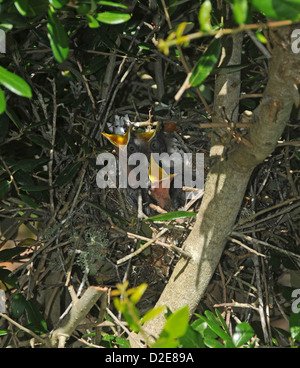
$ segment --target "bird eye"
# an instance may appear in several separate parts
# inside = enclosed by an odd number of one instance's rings
[[[132,153],[130,154],[137,152],[136,146],[134,144],[130,143],[127,145],[127,149],[128,153]]]
[[[150,144],[150,148],[151,152],[158,153],[159,153],[160,147],[159,142],[156,140],[152,140]]]

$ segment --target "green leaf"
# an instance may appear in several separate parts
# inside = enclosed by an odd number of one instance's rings
[[[98,0],[98,4],[103,5],[105,5],[113,7],[117,7],[125,9],[129,8],[125,5],[120,3],[116,3],[111,1],[104,1],[100,0],[99,2]]]
[[[28,196],[23,194],[19,194],[20,199],[30,207],[34,209],[39,209],[39,207],[33,199]]]
[[[76,9],[77,13],[83,15],[83,14],[87,14],[91,9],[91,6],[87,4],[80,4]]]
[[[256,36],[259,41],[264,44],[268,44],[266,43],[268,42],[266,38],[261,32],[257,31],[256,32]]]
[[[211,21],[211,16],[212,6],[210,1],[209,0],[205,0],[201,6],[200,8],[198,17],[199,21],[200,29],[205,32],[208,32],[212,30]]]
[[[224,346],[221,342],[210,337],[208,337],[204,339],[204,344],[209,347],[212,348],[224,348]]]
[[[0,281],[2,281],[2,283],[13,288],[17,289],[19,288],[18,284],[18,280],[16,276],[15,275],[11,275],[11,273],[10,271],[6,269],[1,269],[0,267]]]
[[[20,120],[16,113],[8,106],[7,107],[5,113],[19,130],[21,130],[23,127],[23,125]]]
[[[230,335],[230,332],[226,323],[226,322],[222,316],[218,309],[215,309],[215,313],[218,318],[220,324],[228,335]]]
[[[0,262],[5,262],[9,261],[14,257],[20,254],[21,253],[26,251],[26,248],[22,247],[15,247],[13,248],[5,249],[1,251],[0,252]]]
[[[25,311],[25,304],[26,300],[22,295],[18,294],[14,296],[11,306],[12,314],[15,319],[20,318],[21,316]]]
[[[161,214],[150,217],[148,217],[145,221],[149,220],[150,221],[169,221],[174,219],[183,218],[193,217],[197,215],[195,214],[197,213],[185,211],[173,211],[175,212],[164,213],[166,214]]]
[[[50,150],[52,148],[51,144],[42,137],[32,133],[28,134],[27,133],[27,137],[33,142],[43,148]]]
[[[61,172],[57,178],[57,180],[56,184],[59,186],[63,186],[71,182],[78,172],[81,166],[81,162],[76,162],[68,166]]]
[[[39,185],[41,186],[35,185],[23,185],[25,186],[21,186],[20,189],[24,191],[32,192],[36,192],[48,190],[50,189],[50,187],[45,185]]]
[[[289,320],[289,324],[291,335],[292,338],[300,342],[300,313],[291,313]]]
[[[0,67],[0,83],[3,85],[12,92],[20,96],[29,98],[32,97],[32,94],[30,86],[20,77],[15,74],[10,72],[1,66]]]
[[[59,9],[63,7],[63,6],[67,4],[68,0],[49,0],[49,2],[54,8]]]
[[[155,343],[151,345],[151,348],[177,348],[179,344],[178,340],[175,339],[169,336],[167,337],[160,337]]]
[[[179,339],[180,344],[182,348],[203,348],[205,347],[203,339],[200,333],[196,332],[191,326],[188,326],[188,327],[185,334],[181,337]]]
[[[117,336],[116,338],[115,336],[115,342],[119,347],[120,348],[130,348],[130,342],[125,338],[121,338]]]
[[[300,2],[297,0],[263,0],[265,1],[257,0],[252,0],[252,5],[258,10],[264,14],[268,17],[275,19],[290,19],[295,20],[299,18],[300,10]]]
[[[0,336],[3,336],[8,334],[12,332],[8,330],[0,330]]]
[[[27,313],[27,317],[29,325],[27,325],[28,328],[32,330],[36,333],[38,333],[42,334],[47,332],[47,324],[37,307],[31,300],[28,300],[26,305],[25,306],[26,311]]]
[[[206,318],[202,316],[200,317],[205,321],[206,321],[208,325],[214,333],[216,333],[220,338],[226,342],[231,342],[231,347],[234,347],[234,345],[231,338],[220,326],[220,321],[217,320],[217,319],[212,312],[211,312],[207,310],[205,312]]]
[[[185,306],[173,313],[168,317],[163,329],[168,335],[170,337],[174,339],[178,338],[184,335],[187,329],[189,320],[189,310],[187,306]]]
[[[85,15],[88,21],[88,26],[91,28],[98,28],[99,26],[99,24],[97,20],[91,15],[89,14],[87,14]]]
[[[12,312],[15,318],[18,318],[26,311],[28,323],[29,323],[28,328],[38,333],[43,333],[47,332],[47,326],[46,322],[39,311],[35,304],[31,301],[26,299],[22,294],[18,294],[14,296],[12,304]]]
[[[1,114],[5,111],[6,107],[6,102],[4,92],[3,93],[2,89],[0,89],[0,114]]]
[[[236,327],[232,337],[232,340],[236,347],[240,347],[246,343],[254,336],[254,332],[252,328],[248,323],[244,322],[240,323],[236,326]]]
[[[210,45],[204,54],[201,56],[196,65],[193,69],[189,82],[191,86],[195,87],[203,83],[204,80],[206,79],[217,64],[221,53],[221,39],[215,39]]]
[[[131,15],[126,13],[116,12],[107,12],[98,13],[96,17],[97,20],[103,23],[113,25],[119,24],[123,23],[127,21],[131,18]]]
[[[28,2],[28,0],[15,0],[14,2],[15,6],[20,14],[23,16],[26,16],[32,14],[32,10],[29,8],[31,8]]]
[[[49,10],[48,14],[49,18],[49,22],[47,23],[48,35],[53,53],[56,60],[61,63],[67,58],[69,50],[68,37],[66,32],[63,26],[58,18],[55,13]]]
[[[248,9],[248,0],[234,0],[234,4],[233,11],[234,18],[238,25],[243,24],[246,22]]]
[[[213,338],[217,338],[217,335],[212,331],[208,325],[202,318],[205,318],[201,316],[197,316],[200,317],[192,323],[191,326],[194,330],[200,333],[203,338],[208,337]],[[195,315],[197,315],[196,313]]]
[[[0,199],[1,199],[9,192],[10,188],[10,182],[8,180],[4,180],[4,181],[0,183]]]
[[[48,162],[50,160],[47,158],[43,158],[45,159],[27,159],[21,160],[15,164],[12,165],[12,171],[15,171],[21,169],[26,172],[30,172],[31,171],[35,168],[44,164]]]
[[[29,17],[33,17],[39,15],[41,15],[47,11],[48,4],[48,0],[15,0],[14,2],[15,6],[19,13],[23,16]]]
[[[145,313],[145,314],[141,319],[141,324],[143,324],[148,321],[152,319],[156,316],[161,313],[165,310],[165,306],[161,306],[159,307],[150,309],[150,310]]]
[[[144,293],[147,288],[147,284],[145,283],[144,283],[135,288],[135,289],[133,293],[130,297],[130,299],[134,304],[138,303],[138,302]]]

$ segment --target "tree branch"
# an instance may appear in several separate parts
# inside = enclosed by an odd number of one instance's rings
[[[52,347],[56,347],[58,343],[58,347],[64,347],[66,341],[77,327],[81,321],[88,313],[100,297],[102,298],[106,298],[107,288],[103,288],[94,286],[90,286],[86,291],[83,296],[79,299],[77,297],[73,299],[73,305],[70,311],[62,321],[62,325],[53,331],[50,338]]]
[[[156,306],[167,305],[173,312],[184,305],[189,305],[190,314],[192,314],[203,296],[223,252],[228,236],[231,231],[240,208],[249,179],[254,168],[272,153],[289,119],[293,104],[295,92],[292,87],[300,83],[300,54],[294,54],[291,49],[290,40],[291,26],[275,31],[271,34],[271,40],[273,44],[273,52],[269,68],[269,79],[260,104],[254,112],[254,123],[246,137],[249,144],[240,143],[235,145],[227,155],[223,156],[214,150],[216,160],[208,175],[203,200],[193,229],[184,244],[184,250],[192,254],[192,260],[180,258]],[[166,320],[162,314],[145,324],[145,328],[156,334],[160,332]]]

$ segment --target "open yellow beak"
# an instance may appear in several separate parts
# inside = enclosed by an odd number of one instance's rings
[[[115,146],[119,148],[123,146],[125,146],[126,147],[130,139],[130,136],[132,128],[131,124],[128,130],[124,135],[124,136],[116,134],[100,133],[103,135]]]
[[[122,146],[127,146],[128,143],[130,139],[132,127],[132,125],[130,125],[128,131],[123,135],[103,133],[104,132],[100,133],[107,138],[112,144],[118,148]],[[136,132],[135,135],[136,137],[141,139],[146,142],[150,141],[155,135],[156,131],[157,130],[153,130],[149,132]]]
[[[149,178],[151,182],[152,183],[157,185],[158,184],[166,180],[168,180],[171,182],[174,177],[177,174],[167,174],[165,170],[156,163],[152,156],[151,156],[148,174],[149,174]]]

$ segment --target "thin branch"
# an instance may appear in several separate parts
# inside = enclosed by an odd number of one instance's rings
[[[155,237],[147,242],[141,247],[135,251],[119,260],[117,262],[118,265],[125,262],[142,252],[149,246],[153,243],[160,237],[170,229],[167,228],[165,228],[159,232]]]
[[[70,337],[81,321],[87,314],[101,296],[105,298],[108,289],[94,286],[91,286],[86,290],[84,294],[80,299],[73,301],[73,305],[72,308],[66,317],[62,322],[62,326],[59,327],[53,331],[50,338],[52,346],[56,346],[58,342],[59,347],[64,347],[66,340]]]
[[[14,325],[21,330],[22,330],[30,335],[35,339],[41,343],[41,344],[45,345],[46,344],[47,346],[47,340],[34,333],[34,332],[21,325],[17,322],[12,319],[5,314],[1,313],[0,312],[0,317],[4,318],[5,319]]]

